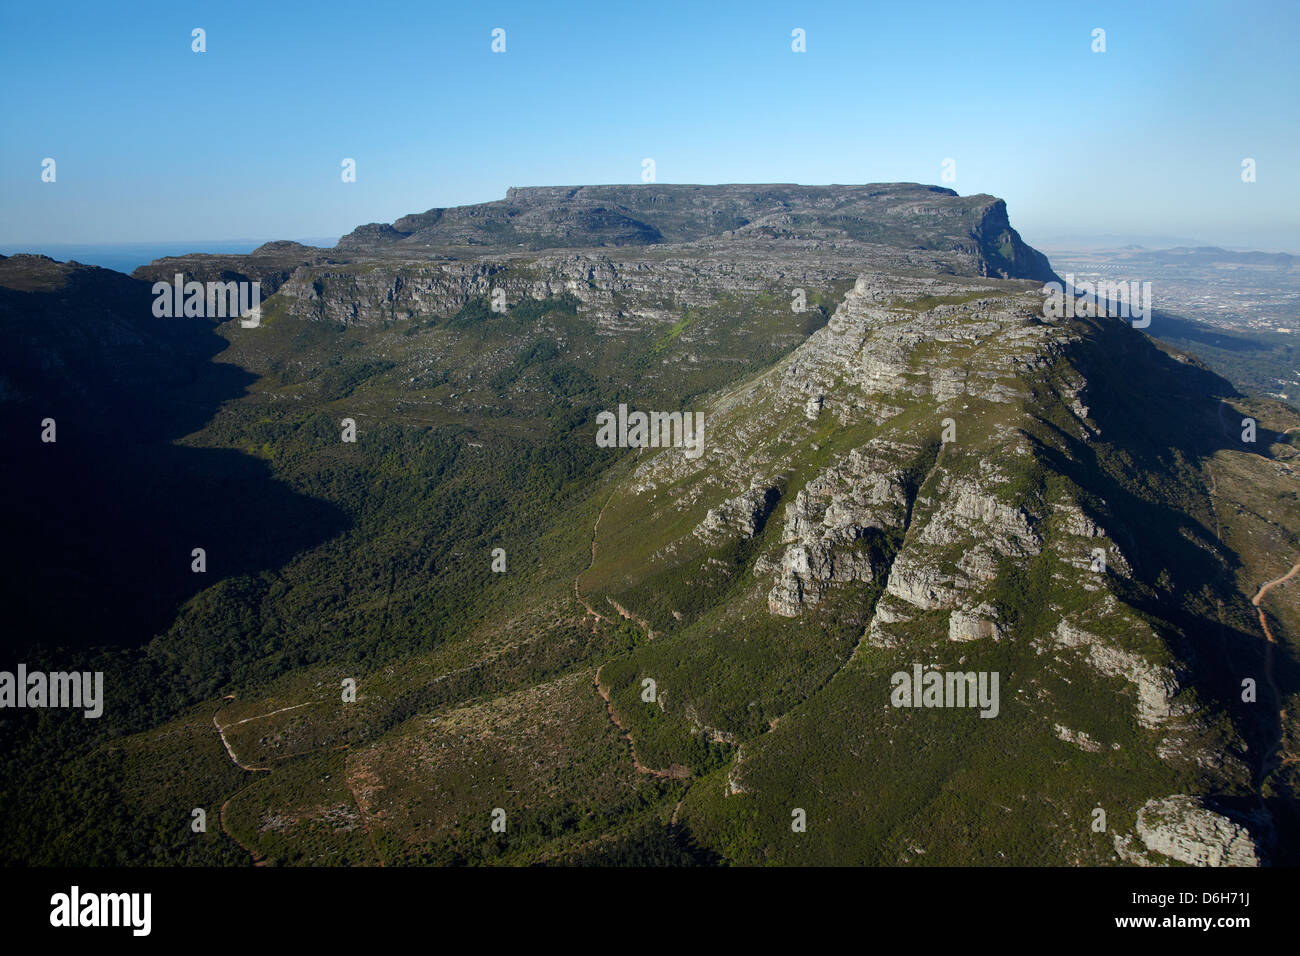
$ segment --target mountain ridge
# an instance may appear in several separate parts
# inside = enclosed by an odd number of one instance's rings
[[[165,258],[126,277],[29,258],[0,260],[0,325],[23,346],[0,363],[1,439],[24,448],[51,407],[68,442],[5,474],[9,499],[35,503],[18,533],[43,559],[4,582],[34,631],[49,601],[100,639],[111,704],[98,727],[7,724],[10,780],[31,799],[3,805],[6,860],[39,846],[45,862],[260,858],[297,864],[554,863],[653,856],[687,863],[1116,864],[1288,862],[1295,822],[1296,616],[1281,585],[1250,599],[1300,553],[1287,409],[1243,396],[1196,361],[1107,316],[1046,320],[1037,252],[1015,245],[1004,202],[930,186],[870,187],[599,187],[548,187],[449,216],[421,214],[342,250],[270,242],[250,255]],[[190,279],[263,281],[262,323],[154,318],[148,288],[180,272]],[[1001,675],[998,713],[891,707],[889,676],[915,667]],[[706,414],[706,450],[603,448],[595,439],[597,414],[619,406]],[[95,539],[43,521],[63,500],[121,501],[130,530],[99,529],[144,546],[111,577],[96,565]],[[216,809],[233,843],[199,844],[167,838],[177,807]],[[148,559],[168,582],[165,615],[132,611],[132,570]],[[189,547],[207,543],[210,579],[190,573]],[[76,807],[114,805],[112,834]],[[115,347],[134,351],[121,370],[92,358]],[[86,295],[108,280],[122,293],[86,309]],[[486,826],[494,807],[510,814],[507,835]],[[1247,446],[1236,422],[1257,418],[1257,442]],[[1240,699],[1241,677],[1258,682],[1258,704]],[[338,700],[341,680],[356,680],[356,701]],[[793,809],[808,812],[808,831],[790,830]],[[86,597],[81,579],[113,582]]]
[[[983,257],[981,274],[1048,280],[1056,278],[1045,257],[1023,243],[1008,221],[1004,201],[983,194],[961,197],[949,188],[909,183],[809,186],[789,184],[656,184],[554,187],[510,187],[504,199],[462,207],[438,208],[397,218],[392,224],[371,223],[342,237],[335,249],[370,254],[399,251],[524,246],[533,251],[549,248],[658,245],[726,238],[736,239],[776,237],[787,239],[878,241],[970,252]],[[925,215],[930,229],[909,228],[909,217]],[[941,216],[948,235],[932,234]],[[964,246],[967,239],[977,240],[973,250]],[[870,221],[884,231],[863,228]]]

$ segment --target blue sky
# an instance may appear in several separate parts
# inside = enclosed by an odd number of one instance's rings
[[[44,243],[337,236],[356,226],[430,208],[497,199],[512,185],[640,182],[642,158],[654,158],[659,183],[940,181],[942,160],[955,159],[957,191],[1001,195],[1027,240],[1092,234],[1185,236],[1226,245],[1300,251],[1300,60],[1293,51],[1300,18],[1298,3],[933,3],[579,2],[473,3],[64,3],[57,6],[4,1],[0,13],[0,241]],[[207,53],[191,52],[193,27],[206,29]],[[806,30],[807,53],[791,52],[791,29]],[[344,157],[357,160],[357,182],[340,181]],[[1244,157],[1257,160],[1257,182],[1240,181]],[[494,27],[506,29],[506,53],[490,52]],[[43,158],[56,159],[57,182],[41,182]],[[1092,53],[1091,31],[1106,29],[1106,53]]]

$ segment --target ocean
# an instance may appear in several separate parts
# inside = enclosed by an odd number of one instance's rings
[[[0,243],[0,256],[27,253],[41,254],[62,262],[73,261],[110,269],[129,274],[135,269],[161,257],[198,253],[246,254],[269,240],[197,240],[175,242],[94,244],[60,243],[38,243],[22,245]],[[337,237],[296,240],[308,245],[331,247],[337,242]]]

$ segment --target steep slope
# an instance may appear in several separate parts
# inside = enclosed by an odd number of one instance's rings
[[[685,763],[706,776],[692,788],[680,817],[728,857],[749,862],[1154,862],[1161,859],[1263,861],[1274,838],[1259,779],[1269,773],[1279,695],[1295,693],[1293,680],[1250,705],[1241,700],[1242,679],[1264,684],[1261,636],[1232,574],[1241,559],[1215,536],[1203,467],[1215,456],[1269,455],[1280,435],[1265,430],[1254,448],[1208,428],[1230,388],[1198,367],[1174,361],[1116,319],[1045,322],[1037,294],[961,283],[864,275],[825,328],[775,367],[707,405],[708,448],[699,459],[668,449],[643,462],[603,510],[592,569],[579,582],[592,606],[616,605],[654,631],[653,641],[603,670],[618,711],[650,766]],[[999,674],[1002,699],[991,720],[969,710],[891,707],[891,676],[922,670]],[[1273,805],[1293,827],[1294,791]],[[807,833],[789,830],[795,807],[807,812]],[[654,706],[637,696],[647,676],[656,682]],[[1104,832],[1092,829],[1097,808],[1110,820]],[[1295,492],[1284,484],[1273,491],[1279,503]]]
[[[224,402],[238,398],[255,378],[244,370],[211,361],[226,345],[206,319],[154,317],[150,284],[104,269],[20,255],[0,258],[0,336],[5,344],[0,370],[0,440],[13,456],[12,466],[0,470],[0,495],[16,506],[4,509],[0,533],[22,550],[0,582],[9,623],[6,646],[16,652],[28,646],[139,646],[167,627],[181,602],[202,590],[204,579],[190,570],[192,548],[204,546],[226,573],[248,573],[282,564],[292,553],[328,538],[339,526],[338,513],[277,484],[262,463],[231,450],[182,448],[172,442],[207,423]]]

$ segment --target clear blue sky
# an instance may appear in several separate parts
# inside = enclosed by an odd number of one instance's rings
[[[1300,5],[1294,2],[944,3],[670,2],[370,3],[28,3],[0,1],[0,241],[52,243],[329,236],[424,209],[501,198],[511,185],[640,182],[642,158],[655,158],[659,183],[940,181],[942,160],[956,160],[955,190],[1003,196],[1026,238],[1093,233],[1190,236],[1222,244],[1300,250]],[[1257,160],[1257,183],[1242,184],[1239,165],[1246,156]],[[193,27],[207,30],[207,53],[190,52]],[[506,29],[507,53],[490,52],[492,28]],[[806,30],[807,53],[791,53],[791,29]],[[40,182],[44,157],[57,161],[57,183]],[[339,180],[344,156],[357,161],[357,182]],[[1091,30],[1105,28],[1107,52],[1092,53]]]

